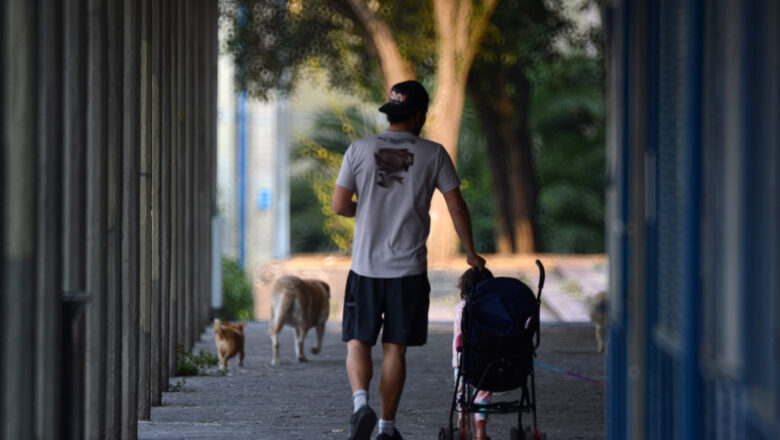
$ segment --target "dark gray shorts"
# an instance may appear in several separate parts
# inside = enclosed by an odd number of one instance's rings
[[[430,287],[426,273],[398,278],[378,278],[364,277],[350,270],[346,287],[342,320],[342,338],[345,342],[354,339],[372,344],[376,344],[380,328],[382,328],[382,342],[416,346],[424,345],[427,340],[428,316]]]

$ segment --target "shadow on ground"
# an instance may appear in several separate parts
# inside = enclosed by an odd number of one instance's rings
[[[236,359],[231,359],[227,376],[203,376],[186,378],[182,391],[163,393],[163,406],[152,409],[152,421],[139,423],[139,439],[347,439],[351,407],[350,392],[344,367],[345,345],[340,339],[340,324],[329,322],[321,355],[308,355],[310,363],[295,363],[292,330],[286,327],[280,338],[282,366],[272,367],[267,322],[252,322],[246,329],[246,350],[245,367],[239,368]],[[439,323],[430,325],[428,346],[409,349],[407,382],[396,424],[406,440],[436,439],[438,428],[446,423],[452,394],[451,343],[451,323]],[[603,439],[604,387],[545,369],[536,367],[539,426],[553,439]],[[550,325],[542,326],[542,344],[538,353],[541,362],[605,382],[604,357],[597,353],[593,328],[588,325]],[[515,421],[514,416],[493,416],[489,424],[489,433],[493,439],[509,438],[509,428]],[[194,349],[215,352],[212,333],[204,333]],[[378,407],[377,377],[370,391],[370,405]],[[381,349],[374,347],[375,371],[378,375]],[[314,341],[313,331],[306,339],[307,354]],[[515,398],[511,392],[501,398]],[[176,383],[181,378],[172,378],[170,383]]]

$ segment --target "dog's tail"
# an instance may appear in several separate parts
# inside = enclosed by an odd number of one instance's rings
[[[293,298],[289,295],[280,295],[278,302],[272,304],[271,311],[271,320],[269,328],[269,332],[271,335],[275,335],[279,333],[284,325],[284,317],[289,314],[294,302]]]
[[[219,335],[222,336],[222,331],[221,322],[219,319],[215,319],[214,322],[214,333]]]

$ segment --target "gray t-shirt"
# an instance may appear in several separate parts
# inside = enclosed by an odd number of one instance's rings
[[[409,132],[385,131],[377,135],[354,142],[345,153],[338,178],[337,184],[356,193],[358,199],[352,249],[352,270],[360,275],[377,278],[395,278],[424,273],[427,269],[427,253],[426,242],[430,229],[429,209],[434,189],[438,188],[444,194],[461,185],[452,161],[442,145],[416,136]]]

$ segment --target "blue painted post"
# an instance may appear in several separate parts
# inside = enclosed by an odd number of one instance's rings
[[[686,175],[684,229],[687,233],[684,248],[685,273],[683,290],[685,297],[684,349],[682,362],[684,383],[684,403],[683,407],[684,439],[695,440],[701,438],[702,391],[699,360],[700,320],[699,252],[700,246],[699,228],[700,222],[699,196],[700,192],[701,128],[702,49],[702,19],[704,12],[701,0],[687,0],[685,7],[687,22],[685,39],[688,43],[685,70],[686,93],[684,97],[685,123],[687,133],[684,163]]]
[[[247,99],[247,93],[243,91],[239,93],[238,102],[237,118],[238,122],[239,174],[239,201],[238,205],[239,223],[239,235],[238,239],[239,243],[239,267],[243,270],[244,266],[246,249],[246,189],[247,145],[247,113],[246,109]]]
[[[642,428],[648,439],[661,438],[660,425],[662,420],[660,408],[662,404],[659,390],[660,359],[658,347],[653,336],[658,316],[658,301],[657,297],[658,285],[658,245],[657,206],[658,182],[657,165],[659,134],[659,85],[660,77],[659,38],[659,2],[649,2],[648,7],[649,18],[648,39],[649,56],[647,66],[648,89],[647,98],[647,137],[645,155],[645,249],[644,255],[645,273],[644,317],[646,341],[643,370],[645,376],[643,391],[645,395],[644,419]]]
[[[631,51],[631,18],[632,10],[630,2],[622,2],[612,11],[611,26],[615,36],[611,38],[611,43],[616,46],[611,55],[610,63],[614,65],[613,92],[618,94],[615,101],[613,122],[616,132],[612,141],[616,144],[610,149],[615,156],[613,174],[610,178],[615,192],[614,204],[609,225],[613,242],[611,256],[615,261],[612,265],[616,272],[611,278],[610,296],[609,339],[607,362],[609,382],[608,395],[607,434],[610,439],[627,439],[627,354],[626,347],[629,269],[629,246],[626,228],[629,218],[629,188],[630,150],[629,146],[630,120],[629,110]]]

